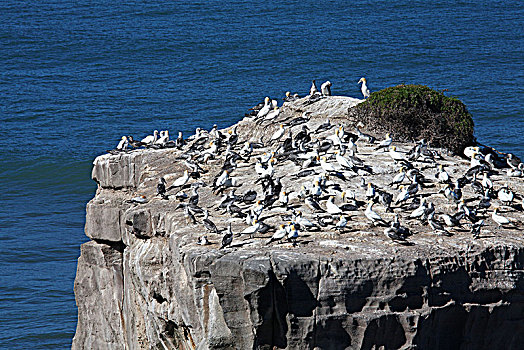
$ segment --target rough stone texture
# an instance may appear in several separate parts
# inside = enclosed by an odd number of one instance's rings
[[[93,240],[82,246],[75,283],[76,300],[79,310],[77,331],[73,341],[73,349],[275,349],[521,349],[524,342],[524,238],[520,229],[497,228],[489,219],[480,239],[473,239],[469,233],[460,230],[452,237],[438,236],[427,227],[410,221],[410,228],[417,233],[410,238],[411,246],[396,245],[383,235],[382,228],[369,226],[361,211],[350,214],[352,229],[340,234],[332,232],[302,232],[297,248],[288,243],[264,245],[271,233],[253,238],[235,237],[232,248],[218,249],[222,235],[207,234],[212,245],[198,246],[195,239],[206,232],[202,224],[187,225],[175,199],[165,201],[155,196],[157,179],[163,175],[169,184],[186,169],[177,159],[181,151],[166,150],[139,150],[119,155],[104,155],[94,161],[93,178],[99,185],[96,196],[87,206],[86,234]],[[319,125],[329,116],[333,122],[344,123],[348,107],[359,102],[355,99],[332,97],[310,105],[299,102],[283,106],[281,121],[311,111],[310,126]],[[370,146],[359,145],[359,155],[373,157],[374,174],[366,179],[383,187],[390,180],[396,168],[385,152],[374,152]],[[271,124],[256,124],[245,119],[237,125],[242,139],[268,139],[277,126]],[[298,166],[277,163],[276,176],[283,176],[283,186],[296,190],[301,183],[288,175],[300,171]],[[246,227],[245,223],[210,208],[213,220],[221,230],[231,221],[235,233]],[[252,184],[257,175],[248,167],[239,167],[234,174],[243,183],[236,193],[242,195]],[[452,177],[467,168],[467,162],[443,153],[446,165]],[[207,186],[200,190],[200,205],[212,208],[218,199]],[[222,161],[216,160],[201,166],[211,171],[200,180],[210,183]],[[433,187],[425,190],[435,204],[452,211]],[[356,176],[344,184],[362,198],[363,191]],[[151,201],[139,205],[125,202],[137,195],[144,195]],[[522,179],[508,182],[515,191],[523,193]],[[267,215],[263,222],[276,226],[279,222],[278,215]],[[508,216],[522,221],[522,213],[510,212]],[[428,179],[434,175],[434,169],[426,169]],[[393,218],[378,207],[384,218]],[[411,145],[395,143],[405,150]]]

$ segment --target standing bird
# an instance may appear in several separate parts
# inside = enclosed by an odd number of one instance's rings
[[[318,94],[318,90],[316,86],[316,81],[314,80],[312,80],[312,86],[311,86],[309,95],[312,96],[316,94],[317,92]]]
[[[264,105],[258,112],[256,116],[257,119],[265,117],[270,111],[271,109],[270,98],[265,96]]]
[[[368,203],[368,205],[364,213],[367,218],[368,218],[375,226],[376,222],[380,222],[387,225],[387,224],[380,216],[380,215],[375,212],[372,208],[373,204],[374,204],[372,200],[371,199]]]
[[[162,199],[168,199],[168,197],[166,194],[166,180],[162,177],[161,177],[158,184],[157,185],[157,194],[161,196]]]
[[[330,86],[331,88],[332,84],[330,81],[327,81],[321,85],[321,92],[323,96],[331,96],[331,91]]]
[[[498,210],[497,206],[492,213],[492,218],[495,223],[497,223],[499,228],[502,226],[507,224],[511,222],[510,221],[508,218],[498,214],[497,212]]]
[[[128,138],[126,136],[122,136],[122,137],[116,148],[116,150],[121,151],[125,151],[127,148],[129,144]]]
[[[223,237],[222,242],[220,249],[224,248],[231,245],[233,238],[233,233],[231,227],[231,223],[229,223],[228,229],[226,233]]]
[[[363,76],[359,81],[358,84],[362,83],[361,89],[362,95],[363,93],[364,98],[368,98],[370,96],[370,92],[369,89],[366,84],[366,80]]]
[[[279,241],[285,237],[288,233],[286,229],[286,226],[282,224],[279,227],[274,233],[270,239],[266,242],[266,245],[270,244],[270,243],[275,241]]]
[[[392,139],[390,135],[390,133],[386,133],[385,139],[380,142],[375,149],[377,150],[381,148],[387,149],[392,143]]]
[[[204,217],[202,222],[203,224],[209,232],[216,233],[218,234],[218,229],[214,223],[209,219],[209,214],[207,209],[204,209]]]
[[[281,124],[279,128],[274,133],[271,138],[271,141],[278,141],[284,134],[286,129],[285,128],[283,124]]]
[[[175,187],[180,187],[184,186],[188,182],[189,178],[188,170],[184,170],[184,174],[182,176],[175,180],[172,186]]]

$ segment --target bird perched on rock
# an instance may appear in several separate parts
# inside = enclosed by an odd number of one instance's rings
[[[321,92],[323,96],[331,96],[331,89],[332,83],[329,81],[327,81],[321,85]]]
[[[229,223],[228,229],[226,233],[225,233],[223,237],[222,242],[220,249],[224,248],[231,245],[233,238],[233,233],[231,227],[231,223]]]
[[[157,185],[157,194],[161,196],[161,198],[167,200],[168,198],[168,196],[166,194],[166,181],[162,176],[159,180],[159,182]]]
[[[309,95],[312,96],[318,93],[318,90],[316,86],[316,81],[314,80],[312,80],[312,84],[311,86]]]
[[[367,86],[366,80],[363,76],[359,81],[358,84],[362,83],[361,89],[362,95],[363,93],[364,98],[368,98],[370,95],[370,91],[368,87]]]

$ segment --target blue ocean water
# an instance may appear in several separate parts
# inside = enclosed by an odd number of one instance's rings
[[[0,1],[0,128],[3,141],[0,150],[0,348],[58,349],[70,347],[76,324],[77,312],[74,299],[73,284],[80,244],[87,240],[83,232],[86,202],[93,196],[96,186],[90,179],[91,163],[94,157],[115,146],[122,134],[143,136],[156,129],[182,130],[186,136],[196,127],[228,126],[242,117],[244,111],[267,95],[278,98],[287,91],[307,93],[311,79],[331,80],[333,93],[360,97],[358,79],[365,75],[372,91],[401,83],[421,83],[459,98],[467,105],[475,120],[475,131],[479,140],[500,150],[524,156],[523,102],[524,98],[524,2],[520,1],[343,1],[282,0],[274,3],[249,1],[203,1],[159,3],[92,1],[29,1]]]

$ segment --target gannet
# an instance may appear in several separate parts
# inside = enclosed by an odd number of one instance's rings
[[[277,105],[277,107],[274,107],[274,109],[268,113],[267,114],[264,118],[265,120],[269,120],[274,119],[279,116],[280,110]]]
[[[335,226],[336,229],[340,231],[344,230],[347,225],[348,221],[344,215],[341,215],[339,219],[339,220]]]
[[[324,156],[323,155],[320,159],[320,165],[325,172],[335,172],[336,170],[331,163],[327,163],[327,158]]]
[[[219,233],[218,229],[214,223],[209,219],[209,214],[207,209],[204,209],[204,217],[202,222],[203,224],[209,232],[216,233],[218,234]]]
[[[366,84],[366,80],[363,76],[359,81],[358,84],[362,83],[361,89],[362,95],[363,93],[364,98],[368,98],[370,96],[370,92]]]
[[[175,187],[179,187],[183,186],[187,183],[189,179],[189,175],[188,170],[184,170],[184,174],[182,176],[175,180],[172,186]]]
[[[360,122],[355,129],[357,133],[358,139],[358,140],[362,140],[361,139],[368,143],[372,143],[371,144],[375,142],[375,137],[372,136],[368,134],[362,133],[360,129],[359,130],[359,126],[363,126],[362,122],[361,124]]]
[[[499,190],[497,195],[499,200],[504,204],[506,205],[510,205],[514,198],[514,195],[512,191],[508,188],[507,184],[503,184],[505,185]]]
[[[286,129],[285,128],[283,124],[281,124],[279,128],[274,133],[271,138],[271,141],[278,141],[284,134]]]
[[[298,238],[299,234],[299,232],[295,225],[291,224],[289,227],[287,239],[292,241],[294,247],[295,245],[296,247],[296,239]]]
[[[264,206],[261,200],[258,200],[255,205],[254,205],[252,209],[252,213],[258,218],[261,214],[264,208]]]
[[[157,140],[158,136],[158,130],[154,130],[154,134],[152,135],[146,136],[143,140],[142,138],[141,143],[147,145],[152,144]]]
[[[168,130],[164,130],[160,132],[160,136],[157,140],[153,142],[153,144],[160,145],[165,145],[169,140],[169,134]]]
[[[331,88],[332,84],[330,81],[325,81],[321,86],[321,92],[323,96],[331,96],[331,91],[330,86]]]
[[[127,149],[129,142],[127,137],[126,136],[122,136],[122,137],[116,148],[117,150],[121,151],[125,151]]]
[[[376,224],[376,222],[380,222],[385,223],[385,222],[372,208],[373,204],[374,204],[372,200],[371,199],[368,203],[368,205],[364,213],[367,218],[372,221],[373,224]]]
[[[335,129],[335,130],[334,134],[331,135],[326,138],[326,140],[328,140],[332,141],[333,145],[338,146],[339,146],[342,144],[341,140],[339,136],[339,129]]]
[[[223,237],[222,242],[220,249],[224,248],[231,245],[233,238],[233,233],[231,227],[231,223],[229,223],[227,232],[225,233]]]
[[[444,234],[449,236],[450,234],[445,228],[440,221],[439,221],[435,218],[434,217],[434,212],[433,212],[429,214],[428,218],[428,222],[430,226],[433,230],[438,232],[440,233],[444,233]]]
[[[489,192],[490,194],[490,190],[488,189],[486,189],[483,197],[479,202],[478,207],[477,205],[478,209],[488,209],[491,205],[491,201],[490,203],[491,198]]]
[[[518,167],[516,168],[508,168],[507,171],[507,176],[510,177],[522,177],[524,172],[524,163],[520,163]]]
[[[178,136],[175,142],[176,147],[180,149],[185,143],[185,140],[183,139],[183,135],[181,131],[179,131]]]
[[[439,164],[437,173],[435,175],[438,181],[442,183],[447,183],[450,181],[450,177],[448,173],[443,169],[443,165],[441,164]]]
[[[259,118],[265,117],[270,111],[271,110],[270,99],[269,97],[265,97],[264,104],[264,105],[258,112],[256,116],[257,120]]]
[[[289,202],[289,196],[287,192],[285,191],[281,191],[278,199],[282,206],[287,206]]]
[[[346,147],[347,151],[349,151],[352,155],[356,153],[357,153],[357,146],[355,142],[354,141],[353,137],[350,137],[348,143],[347,141]]]
[[[349,169],[352,168],[352,164],[345,158],[340,154],[340,151],[335,151],[335,158],[339,165],[343,168]]]
[[[423,216],[424,215],[427,208],[426,207],[426,198],[422,198],[421,202],[418,208],[413,211],[410,215],[410,218],[419,218]]]
[[[309,196],[305,198],[305,203],[308,207],[314,211],[324,211],[320,206],[318,202],[317,202],[311,197]]]
[[[440,215],[440,218],[443,219],[445,224],[449,227],[461,226],[460,221],[464,216],[466,214],[462,211],[453,215],[443,214]]]
[[[215,186],[218,187],[222,186],[226,183],[229,178],[229,175],[227,170],[224,170],[222,174],[218,177],[215,183]]]
[[[483,174],[483,178],[481,182],[483,188],[485,188],[489,189],[493,187],[493,184],[491,180],[490,180],[487,172],[484,172]]]
[[[390,151],[389,149],[389,153],[390,157],[396,162],[399,161],[403,161],[407,160],[405,158],[400,152],[396,151],[396,146],[391,146]]]
[[[498,209],[499,208],[495,207],[493,212],[492,213],[492,218],[494,222],[498,224],[498,227],[500,227],[511,222],[510,221],[507,217],[505,217],[498,214],[497,213]]]
[[[312,86],[311,86],[309,95],[311,96],[317,93],[318,93],[318,91],[316,85],[316,81],[314,80],[312,80]]]
[[[284,224],[281,224],[277,230],[276,230],[272,236],[266,243],[266,245],[271,243],[275,241],[279,241],[285,237],[288,233]]]
[[[316,225],[306,218],[303,217],[301,211],[299,211],[294,217],[293,221],[300,225],[302,227],[311,228],[316,227]]]
[[[400,192],[397,196],[395,200],[395,203],[401,203],[405,201],[410,198],[410,193],[408,189],[409,188],[402,185],[398,188],[401,190]]]
[[[258,220],[254,219],[252,222],[252,225],[248,227],[241,232],[241,234],[249,234],[252,239],[254,233],[258,232],[258,231],[260,227],[260,223]]]
[[[518,167],[520,163],[514,156],[512,153],[509,153],[508,152],[506,161],[508,166],[510,166],[510,168],[518,168]]]
[[[168,199],[168,196],[166,196],[166,181],[162,176],[159,180],[159,182],[157,185],[157,194],[161,196],[163,200],[164,199]]]
[[[380,142],[375,149],[377,150],[381,148],[388,148],[392,143],[392,139],[390,135],[390,133],[386,133],[385,139]]]
[[[369,200],[374,198],[375,196],[375,189],[372,183],[368,181],[366,193],[366,198]]]
[[[401,167],[398,174],[394,177],[391,183],[389,184],[390,186],[395,185],[400,185],[403,181],[404,180],[406,175],[405,171],[405,167]]]
[[[464,149],[463,153],[467,158],[471,159],[471,158],[475,152],[476,153],[480,152],[480,148],[478,147],[469,146]]]
[[[328,213],[333,215],[336,214],[341,214],[342,212],[342,211],[334,202],[334,196],[330,196],[326,203],[326,208]]]

